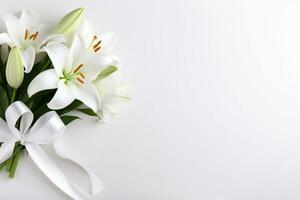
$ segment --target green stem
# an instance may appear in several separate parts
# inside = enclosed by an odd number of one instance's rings
[[[51,59],[50,61],[49,57],[46,63],[41,69],[40,71],[42,72],[43,71],[47,69],[51,63]]]
[[[14,156],[12,155],[6,162],[6,171],[9,172],[11,168]],[[15,154],[16,148],[16,147],[15,145],[14,152]]]
[[[20,151],[22,147],[19,142],[17,143],[16,143],[13,151],[13,155],[6,161],[6,171],[9,172],[10,172],[13,162],[13,160],[17,153],[20,152]]]
[[[17,92],[17,89],[13,89],[13,91],[10,103],[13,103],[15,100]]]
[[[6,166],[7,162],[7,160],[5,161],[4,162],[0,164],[0,171]]]
[[[13,159],[13,156],[12,156],[5,162],[6,164],[5,163],[6,167],[6,171],[9,172],[11,168]]]
[[[9,174],[9,178],[14,178],[15,173],[17,168],[21,153],[21,151],[18,151],[13,160],[11,168]]]

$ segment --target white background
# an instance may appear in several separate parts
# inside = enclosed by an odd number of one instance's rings
[[[120,39],[115,50],[123,62],[123,70],[134,84],[131,90],[132,101],[123,106],[120,114],[109,124],[98,125],[92,120],[78,121],[70,126],[65,139],[66,149],[70,150],[75,157],[85,163],[100,176],[106,189],[94,199],[113,200],[259,200],[296,200],[300,198],[300,27],[300,2],[296,0],[174,0],[109,0],[87,1],[74,0],[66,1],[58,0],[46,1],[30,0],[24,1],[14,0],[6,1],[2,0],[0,10],[16,12],[26,9],[33,10],[47,19],[55,20],[71,9],[81,6],[86,8],[88,18],[98,31],[114,31]],[[25,154],[20,163],[15,180],[9,180],[3,172],[0,177],[0,199],[27,199],[60,200],[69,199],[49,182]],[[60,166],[71,170],[71,167],[59,160]],[[80,174],[73,173],[74,179],[79,179]]]

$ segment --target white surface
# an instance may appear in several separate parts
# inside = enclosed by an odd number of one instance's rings
[[[33,10],[52,20],[56,19],[70,9],[83,5],[87,10],[87,16],[98,31],[114,31],[120,39],[115,51],[123,61],[124,73],[129,74],[134,83],[132,90],[133,99],[110,124],[95,126],[94,122],[88,121],[75,123],[70,127],[66,139],[66,148],[73,151],[77,158],[89,165],[103,180],[106,189],[95,199],[112,200],[221,200],[252,200],[281,199],[296,200],[300,198],[300,78],[300,2],[295,0],[280,1],[276,0],[164,0],[139,0],[63,1],[59,0],[45,1],[30,0],[24,1],[11,0],[1,2],[1,11],[19,11],[24,8]],[[30,160],[24,157],[14,180],[8,180],[3,173],[0,177],[0,199],[27,199],[60,200],[69,199],[57,190],[41,173]],[[88,138],[85,144],[81,141],[87,134]]]

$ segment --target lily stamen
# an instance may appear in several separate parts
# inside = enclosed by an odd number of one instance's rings
[[[96,35],[94,35],[92,40],[91,41],[91,42],[88,48],[89,51],[97,52],[98,51],[101,49],[101,46],[100,46],[102,42],[101,39],[100,41]]]
[[[37,37],[39,33],[38,30],[34,35],[33,39],[34,41]]]
[[[37,37],[39,33],[38,31],[33,34],[30,34],[30,33],[27,28],[25,31],[24,38],[24,40],[28,40],[26,39],[31,40],[35,40]]]
[[[77,76],[77,80],[82,84],[84,84],[84,81],[78,77]]]
[[[61,78],[67,80],[72,80],[77,79],[81,84],[85,84],[84,83],[85,76],[84,73],[83,73],[79,71],[84,65],[85,64],[81,64],[77,66],[73,71],[66,75],[63,76],[65,77]]]
[[[88,49],[92,49],[91,48],[96,40],[97,40],[97,36],[95,35],[94,34],[93,38],[90,43]]]
[[[25,41],[28,37],[28,33],[29,34],[28,30],[26,29],[24,37]]]
[[[94,51],[95,53],[101,49],[101,46],[97,47],[99,48],[94,49]]]
[[[96,43],[93,47],[94,49],[98,48],[102,41],[100,39],[100,41]]]
[[[80,70],[81,67],[82,69],[83,65],[84,64],[81,64],[77,67],[76,68],[74,71],[74,73],[75,73]]]
[[[84,80],[85,77],[83,73],[81,71],[79,74]]]

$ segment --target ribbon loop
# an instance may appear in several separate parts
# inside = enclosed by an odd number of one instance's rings
[[[5,112],[6,124],[0,117],[0,142],[3,142],[0,149],[0,164],[12,156],[15,142],[20,141],[22,145],[24,145],[29,155],[36,164],[41,170],[55,185],[72,198],[77,200],[90,199],[94,197],[102,188],[102,185],[98,177],[77,162],[71,159],[54,145],[54,148],[58,156],[71,161],[80,166],[81,168],[88,176],[92,192],[87,192],[80,188],[70,180],[62,170],[58,168],[55,164],[47,155],[40,146],[40,144],[48,144],[53,143],[59,139],[65,129],[65,126],[56,112],[52,111],[45,114],[38,119],[31,129],[30,127],[33,120],[33,114],[30,110],[24,103],[17,101],[10,105]],[[20,124],[20,131],[15,126],[19,118],[21,117]]]
[[[14,133],[17,138],[20,138],[21,133],[23,135],[24,135],[30,127],[33,120],[33,114],[27,106],[23,103],[19,101],[15,102],[8,107],[5,113],[5,116],[8,127],[11,131],[13,133]],[[21,117],[20,128],[20,132],[15,126],[16,124],[20,117]]]
[[[45,114],[38,119],[34,125],[28,132],[26,136],[26,142],[34,143],[39,144],[47,144],[55,142],[61,135],[65,130],[65,126],[59,117],[56,112],[52,111]]]
[[[10,131],[6,122],[1,118],[0,119],[0,142],[4,142],[12,139],[16,137],[15,134],[14,134]]]

